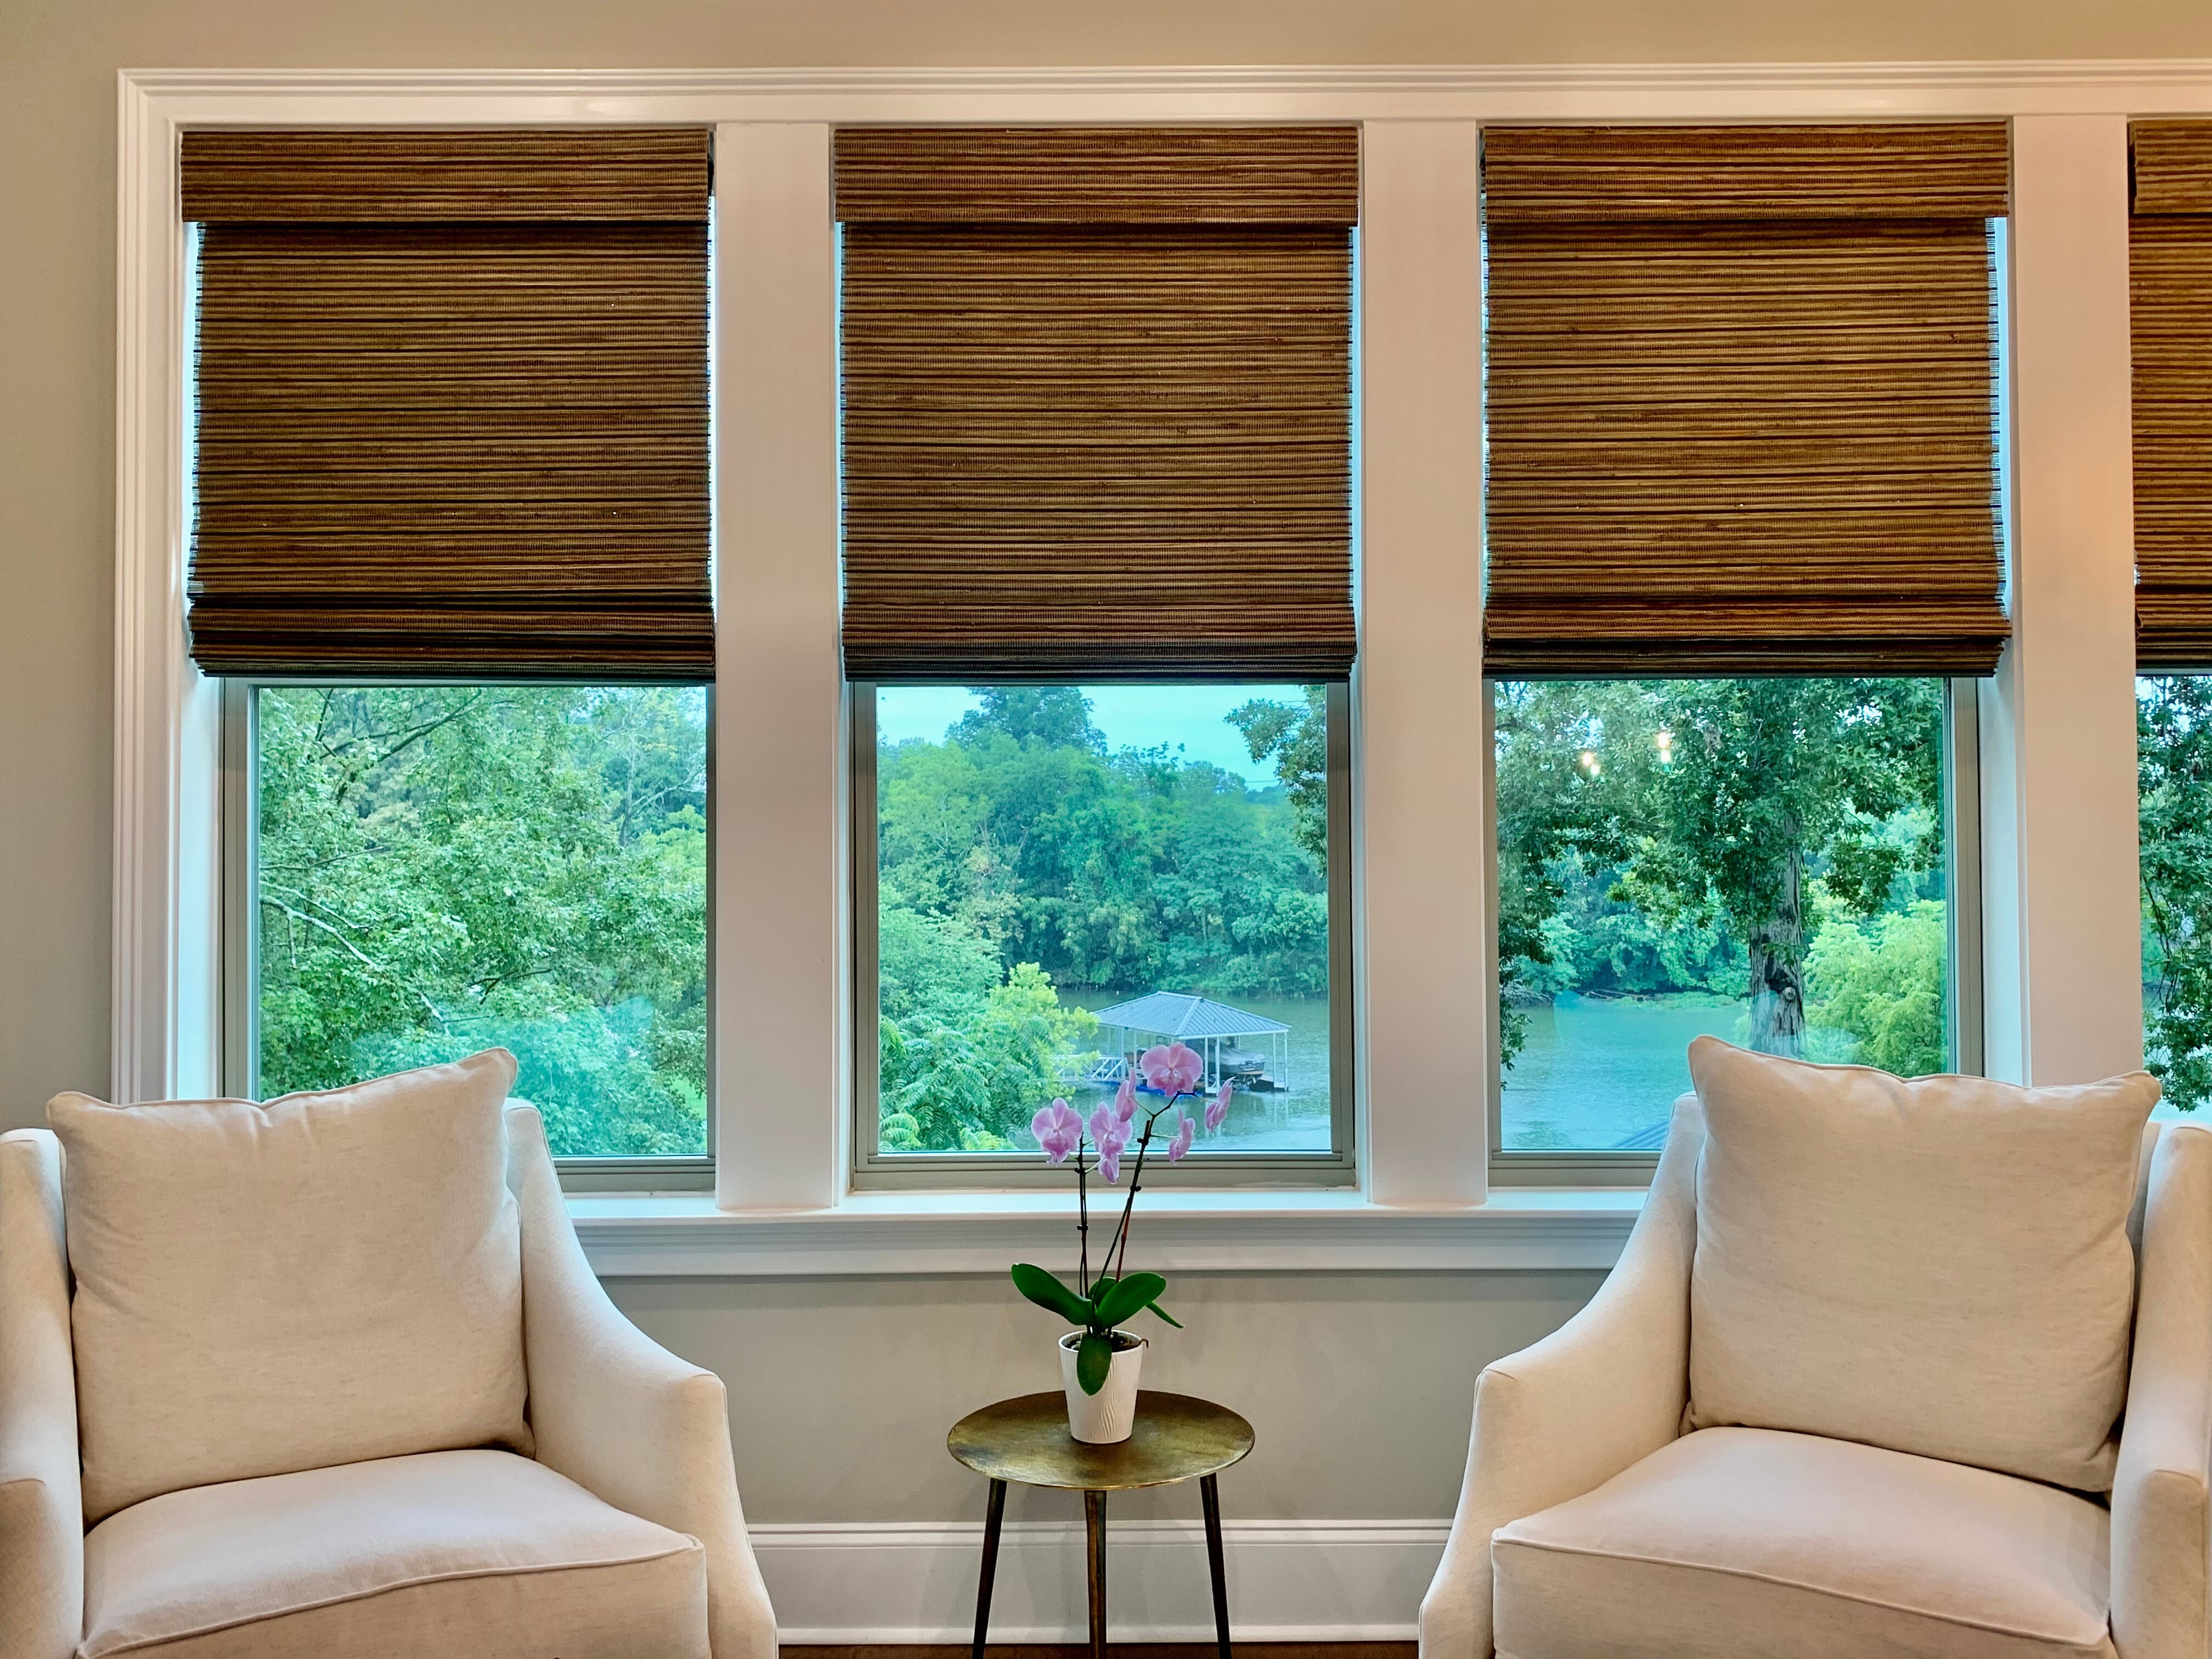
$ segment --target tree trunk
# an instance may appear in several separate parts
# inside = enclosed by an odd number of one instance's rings
[[[1782,866],[1782,896],[1772,915],[1752,932],[1749,939],[1750,1045],[1756,1051],[1793,1058],[1802,1058],[1805,1023],[1802,953],[1802,861],[1793,848]]]

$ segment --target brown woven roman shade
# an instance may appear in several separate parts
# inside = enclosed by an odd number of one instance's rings
[[[1488,265],[1488,555],[1484,672],[1495,678],[1990,673],[2008,633],[1996,501],[1993,267],[1986,221],[2008,210],[2008,132],[1990,125],[1672,128],[1497,127],[1484,134]]]
[[[2134,196],[2130,248],[2137,667],[2144,672],[2212,672],[2212,121],[2160,120],[2133,124]]]
[[[200,225],[190,620],[193,658],[210,674],[696,682],[713,675],[708,534],[707,277],[708,135],[705,131],[572,129],[559,131],[187,132],[183,138],[182,213]]]
[[[1322,678],[1346,672],[1355,653],[1350,571],[1351,236],[1358,210],[1358,133],[1354,127],[1172,129],[843,129],[836,137],[836,204],[844,228],[842,314],[847,673],[856,678]]]

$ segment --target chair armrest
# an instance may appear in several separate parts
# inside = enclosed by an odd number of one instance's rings
[[[2165,1126],[2153,1152],[2145,1205],[2131,1372],[2112,1501],[2112,1624],[2114,1644],[2123,1659],[2202,1659],[2212,1647],[2212,1131],[2193,1126]]]
[[[1420,1659],[1487,1659],[1493,1650],[1491,1540],[1498,1527],[1594,1489],[1680,1436],[1687,1396],[1690,1277],[1695,1243],[1695,1172],[1704,1131],[1694,1097],[1677,1102],[1672,1130],[1646,1201],[1617,1265],[1589,1304],[1548,1338],[1486,1367],[1478,1380],[1465,1483],[1442,1562],[1421,1606],[1419,1626]]]
[[[47,1130],[17,1130],[0,1136],[0,1659],[70,1659],[82,1633],[83,1526],[59,1143]]]
[[[618,1509],[699,1539],[707,1554],[712,1659],[776,1659],[775,1619],[746,1534],[733,1470],[726,1390],[720,1376],[669,1353],[629,1322],[606,1295],[582,1252],[566,1210],[535,1109],[509,1108],[510,1180],[520,1209],[526,1367],[537,1458]]]

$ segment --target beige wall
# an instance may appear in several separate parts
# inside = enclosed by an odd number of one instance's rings
[[[2212,8],[2201,0],[0,0],[0,1127],[37,1121],[44,1097],[61,1087],[103,1088],[107,1073],[115,73],[119,66],[439,66],[1575,62],[2212,56]],[[1149,1379],[1237,1401],[1260,1427],[1261,1454],[1224,1486],[1231,1514],[1272,1517],[1411,1517],[1449,1513],[1463,1451],[1472,1380],[1480,1364],[1553,1328],[1590,1293],[1594,1275],[1564,1273],[1189,1278],[1175,1292],[1189,1333],[1164,1332]],[[973,1511],[975,1492],[940,1450],[949,1420],[996,1392],[1050,1385],[1049,1325],[992,1278],[945,1280],[630,1281],[617,1297],[655,1336],[729,1378],[747,1506],[757,1520],[934,1519]]]
[[[1468,1434],[1474,1379],[1482,1365],[1553,1330],[1595,1291],[1597,1273],[1558,1272],[1323,1275],[1178,1275],[1167,1304],[1188,1328],[1155,1328],[1145,1384],[1232,1402],[1255,1423],[1255,1455],[1222,1481],[1224,1511],[1232,1517],[1322,1519],[1446,1517],[1456,1498]],[[944,1432],[966,1411],[1005,1395],[1057,1387],[1056,1324],[994,1276],[939,1279],[629,1280],[610,1285],[620,1306],[665,1346],[721,1373],[730,1388],[735,1451],[748,1517],[757,1521],[942,1521],[980,1513],[980,1485],[945,1452]],[[1132,1518],[1194,1515],[1195,1497],[1187,1492],[1117,1498],[1116,1512]],[[1014,1519],[1069,1519],[1065,1496],[1028,1494],[1012,1501]]]

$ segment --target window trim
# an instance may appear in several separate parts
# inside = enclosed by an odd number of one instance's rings
[[[1950,988],[1945,1006],[1947,1053],[1954,1073],[1980,1076],[1983,1066],[1983,996],[1978,679],[1952,678],[1942,687],[1944,867]],[[1508,1150],[1503,1146],[1502,1067],[1492,1054],[1486,1080],[1490,1176],[1493,1187],[1648,1186],[1660,1153],[1593,1149]],[[1481,750],[1486,778],[1483,825],[1486,880],[1492,895],[1498,885],[1493,682],[1486,676],[1483,681]],[[1496,908],[1492,906],[1483,993],[1493,1004],[1498,996]]]
[[[1068,1183],[1067,1172],[1042,1164],[1034,1153],[886,1153],[879,1149],[878,947],[878,888],[876,694],[884,682],[848,681],[850,714],[851,976],[851,1185],[854,1191],[1057,1188]],[[1272,1187],[1315,1191],[1358,1185],[1352,948],[1356,926],[1351,877],[1352,726],[1348,682],[1334,679],[1328,685],[1329,969],[1331,1150],[1326,1152],[1218,1153],[1197,1151],[1185,1163],[1147,1162],[1146,1187],[1176,1188]],[[1109,684],[1112,677],[1090,677],[1074,684]]]
[[[846,895],[834,556],[836,507],[827,125],[872,118],[957,122],[1345,119],[1366,122],[1362,241],[1362,654],[1353,684],[1362,760],[1358,798],[1363,1188],[1381,1225],[1418,1230],[1426,1212],[1483,1218],[1549,1195],[1507,1190],[1486,1206],[1483,1121],[1465,1096],[1464,1045],[1494,1022],[1478,1000],[1487,892],[1434,885],[1463,860],[1480,773],[1436,764],[1480,718],[1470,690],[1480,592],[1463,549],[1480,517],[1479,340],[1463,300],[1480,272],[1473,185],[1480,125],[1518,118],[1599,121],[2011,117],[2014,129],[2012,428],[2021,486],[2013,544],[2014,644],[1981,691],[1986,1067],[2008,1081],[2071,1081],[2130,1068],[2141,1056],[2133,769],[2131,530],[2126,399],[2126,117],[2137,112],[2212,112],[2212,65],[2082,61],[1916,65],[1443,66],[1416,73],[1359,68],[814,71],[127,70],[118,75],[110,1098],[149,1100],[212,1092],[219,1073],[220,698],[184,657],[182,242],[173,192],[179,131],[192,125],[718,122],[716,348],[744,368],[717,390],[717,556],[759,600],[721,613],[724,769],[767,768],[786,786],[775,801],[726,800],[716,1030],[725,1037],[717,1115],[726,1146],[716,1197],[732,1221],[787,1214],[842,1236],[848,1194]],[[918,1258],[901,1246],[848,1269],[902,1272]],[[1237,1220],[1237,1265],[1267,1267]]]
[[[222,832],[219,913],[221,1054],[218,1087],[229,1097],[259,1099],[258,930],[252,911],[258,883],[258,691],[267,685],[416,684],[420,682],[292,680],[280,678],[228,677],[217,681],[222,708],[220,751]],[[711,683],[700,688],[706,692],[706,936],[704,999],[710,1014],[706,1030],[706,1151],[704,1155],[556,1157],[553,1161],[563,1190],[578,1193],[713,1191],[715,1180],[719,1115],[715,1105],[714,895],[717,842],[714,778],[715,695]],[[527,683],[486,681],[486,684]]]

